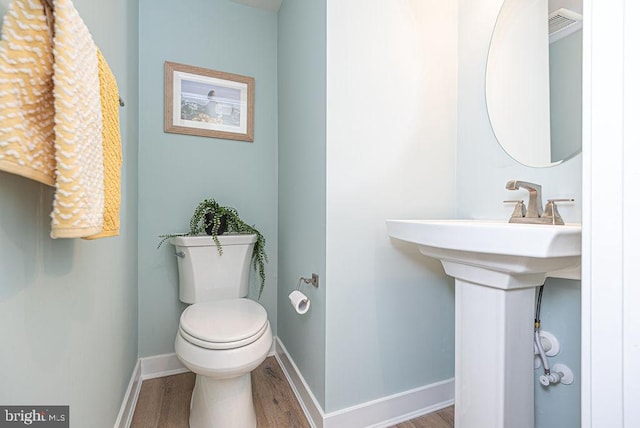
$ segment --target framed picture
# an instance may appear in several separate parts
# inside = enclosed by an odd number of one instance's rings
[[[254,78],[166,61],[165,66],[165,110],[164,131],[166,132],[245,141],[253,142],[254,104]]]

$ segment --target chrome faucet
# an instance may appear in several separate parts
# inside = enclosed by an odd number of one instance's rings
[[[574,201],[574,199],[549,199],[542,212],[541,186],[537,184],[518,180],[509,180],[504,188],[511,190],[517,190],[524,187],[529,193],[528,209],[521,200],[511,201],[504,202],[515,202],[516,206],[508,223],[552,224],[557,225],[563,225],[564,221],[558,212],[556,202]]]
[[[509,190],[517,190],[524,187],[529,193],[529,200],[525,216],[527,218],[539,218],[542,213],[542,203],[541,194],[542,190],[540,185],[524,181],[514,180],[509,180],[506,185],[505,188]]]

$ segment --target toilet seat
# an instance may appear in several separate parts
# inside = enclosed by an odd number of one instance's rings
[[[266,312],[264,308],[256,302],[249,299],[242,298],[198,303],[187,307],[182,314],[180,320],[179,333],[187,341],[197,346],[208,349],[232,349],[248,345],[262,336],[269,326]]]

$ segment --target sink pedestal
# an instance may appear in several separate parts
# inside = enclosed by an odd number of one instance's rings
[[[421,253],[441,261],[446,273],[455,279],[455,428],[534,428],[534,405],[533,340],[535,304],[535,288],[544,283],[546,277],[564,275],[580,266],[581,246],[581,225],[535,225],[476,220],[387,220],[388,234],[394,238],[417,244]]]
[[[503,272],[449,260],[442,257],[441,250],[422,246],[420,252],[431,257],[438,255],[447,274],[455,278],[455,428],[534,428],[534,411],[533,340],[536,287],[545,283],[545,273],[523,273]]]
[[[455,283],[455,424],[456,428],[534,428],[533,330],[535,288],[498,289],[456,278]]]

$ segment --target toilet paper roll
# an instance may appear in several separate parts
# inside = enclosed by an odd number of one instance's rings
[[[298,314],[305,314],[309,309],[310,305],[310,301],[306,295],[304,295],[301,291],[295,290],[289,296],[292,305],[295,309]]]

